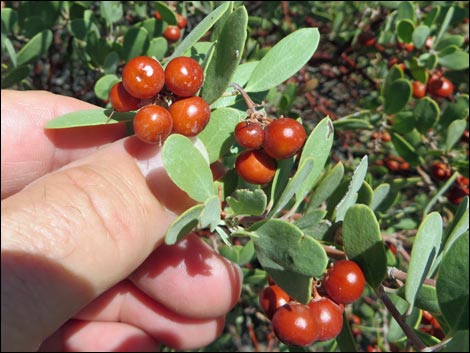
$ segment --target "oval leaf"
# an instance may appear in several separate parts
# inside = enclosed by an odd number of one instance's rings
[[[204,202],[210,197],[215,195],[212,174],[209,166],[202,154],[194,145],[189,138],[178,134],[173,134],[164,142],[162,155],[165,168],[169,176],[176,185],[184,191],[192,198],[197,201]]]
[[[165,237],[165,243],[168,245],[172,245],[185,236],[194,228],[195,228],[198,223],[199,218],[204,209],[204,205],[198,204],[187,210],[178,217],[169,227],[167,233]]]
[[[419,49],[423,47],[430,33],[430,29],[428,26],[424,25],[420,25],[414,29],[412,36],[412,40],[415,47]]]
[[[344,167],[342,163],[338,162],[332,170],[323,178],[318,186],[312,194],[309,203],[308,208],[315,208],[321,205],[321,203],[327,199],[337,188],[341,182],[344,175]]]
[[[133,58],[145,54],[149,46],[149,41],[148,32],[145,28],[142,27],[138,28],[130,28],[125,35],[124,39],[123,46],[121,53],[124,60],[128,61]]]
[[[385,112],[390,115],[400,112],[407,104],[411,97],[412,89],[411,83],[405,79],[399,79],[392,82],[384,97],[385,100],[384,105]]]
[[[469,330],[469,239],[468,234],[459,237],[454,243],[445,255],[440,266],[437,279],[436,288],[440,309],[452,332],[459,330]]]
[[[437,102],[432,99],[428,97],[423,97],[425,98],[420,99],[414,110],[414,115],[416,122],[416,129],[423,134],[427,133],[437,122],[439,118],[440,114],[440,110]]]
[[[227,198],[227,202],[232,209],[236,215],[250,215],[259,216],[263,214],[266,208],[267,201],[267,197],[265,193],[260,189],[250,190],[242,189],[238,189],[233,196]]]
[[[461,51],[457,51],[455,52],[441,57],[440,55],[439,60],[439,64],[451,70],[463,70],[468,68],[469,66],[469,54],[466,52]]]
[[[446,144],[446,148],[449,152],[455,144],[459,141],[462,135],[466,129],[467,128],[467,124],[466,120],[454,120],[449,126],[447,132]]]
[[[292,76],[303,67],[316,51],[320,37],[318,29],[314,28],[305,28],[296,31],[284,38],[273,47],[268,52],[260,61],[247,84],[246,89],[249,92],[257,92],[267,90],[280,84]]]
[[[204,205],[204,209],[199,219],[201,228],[205,228],[209,227],[210,231],[213,232],[218,225],[221,219],[220,213],[221,213],[220,205],[220,201],[218,196],[212,196],[205,201]]]
[[[414,25],[412,21],[407,19],[403,19],[405,20],[400,20],[397,24],[397,35],[400,40],[405,43],[409,43],[412,42],[412,37],[414,30]]]
[[[158,38],[153,38],[150,42],[150,44],[146,54],[148,56],[152,56],[159,60],[161,60],[165,55],[168,49],[168,43],[166,39],[162,37],[156,37]]]
[[[70,128],[86,126],[91,126],[113,124],[121,122],[130,121],[134,118],[136,112],[128,112],[122,113],[114,112],[109,109],[98,109],[96,110],[84,110],[65,114],[47,122],[45,126],[46,129],[53,129]]]
[[[425,279],[440,248],[442,236],[442,218],[437,212],[433,212],[425,217],[419,228],[412,248],[408,270],[407,279],[405,285],[405,297],[410,305],[414,305],[417,292],[422,285]]]
[[[401,156],[408,162],[413,165],[416,165],[420,163],[420,160],[419,156],[416,152],[415,148],[405,139],[399,134],[392,132],[392,143],[397,152]]]
[[[99,98],[103,100],[108,100],[109,98],[109,94],[111,89],[114,85],[115,84],[121,80],[115,75],[113,74],[109,74],[100,78],[95,84],[94,89],[95,95]]]
[[[385,200],[390,191],[390,185],[386,183],[382,184],[380,184],[375,190],[374,188],[373,199],[371,204],[371,208],[374,210]]]
[[[164,21],[171,25],[176,25],[177,23],[176,15],[169,6],[162,1],[156,1],[155,3],[155,7],[158,12],[159,12],[161,16]]]
[[[380,232],[380,228],[374,213],[367,205],[354,205],[348,209],[343,222],[343,236],[344,248],[349,258],[358,263],[362,270],[368,283],[374,288],[378,287],[386,276],[386,269],[387,261],[385,249]]]
[[[457,97],[455,101],[447,105],[447,106],[443,112],[439,122],[444,126],[448,126],[452,121],[460,119],[466,119],[469,115],[469,96],[466,94],[462,94]]]
[[[53,34],[51,30],[45,30],[35,35],[30,41],[25,44],[17,54],[17,66],[25,65],[30,63],[36,60],[47,52],[52,42]]]

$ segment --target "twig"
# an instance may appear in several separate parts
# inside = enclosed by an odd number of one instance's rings
[[[393,279],[397,279],[406,283],[407,273],[400,270],[394,267],[388,267],[387,276]],[[436,281],[432,279],[426,279],[425,278],[424,283],[425,284],[435,287],[436,285]]]

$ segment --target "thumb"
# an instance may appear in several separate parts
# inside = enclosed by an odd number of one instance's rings
[[[170,181],[163,168],[159,148],[143,143],[132,137],[114,143],[85,158],[76,161],[57,171],[37,180],[22,191],[2,201],[2,347],[3,351],[4,327],[22,327],[17,340],[24,341],[24,337],[35,337],[37,345],[81,308],[101,293],[126,277],[161,243],[169,225],[177,213],[188,207],[193,201]]]

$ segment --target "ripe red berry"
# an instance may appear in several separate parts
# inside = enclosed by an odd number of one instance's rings
[[[140,99],[129,94],[125,89],[122,82],[118,82],[112,87],[110,91],[109,100],[114,110],[118,112],[126,112],[139,109]]]
[[[173,131],[188,137],[197,135],[203,130],[209,121],[211,112],[210,107],[203,98],[196,96],[195,97],[185,98],[177,101],[172,104],[169,109],[171,115],[173,119]]]
[[[328,269],[323,281],[324,288],[328,296],[337,303],[348,304],[353,302],[360,298],[361,295],[365,286],[365,277],[360,267],[355,262],[348,260],[340,260],[335,262],[333,266]]]
[[[324,341],[329,340],[334,338],[338,335],[342,328],[343,324],[343,318],[342,311],[339,305],[338,305],[329,299],[324,297],[318,300],[313,300],[308,304],[314,316],[319,324],[319,335],[316,341]]]
[[[154,12],[154,16],[157,20],[161,20],[162,18],[160,13],[158,12],[160,11],[156,11]]]
[[[177,22],[177,26],[181,29],[185,28],[187,24],[187,20],[186,17],[180,14],[177,14],[176,16]]]
[[[279,308],[290,301],[290,296],[283,290],[277,285],[271,285],[266,287],[260,292],[259,299],[259,303],[264,312],[269,319],[271,319],[278,308]]]
[[[168,25],[165,30],[163,34],[163,35],[167,40],[171,42],[175,42],[179,40],[181,36],[181,29],[176,25]]]
[[[122,81],[126,91],[133,96],[141,99],[152,98],[160,92],[165,82],[165,77],[163,69],[159,62],[150,57],[144,56],[139,56],[130,60],[125,66],[122,73]]]
[[[165,81],[166,87],[176,95],[182,97],[189,97],[195,94],[203,84],[204,76],[203,70],[197,61],[189,57],[182,56],[172,59],[165,68]]]
[[[265,128],[265,138],[263,143],[263,147],[267,154],[276,159],[286,159],[296,154],[303,145],[306,139],[306,133],[304,127],[296,120],[288,118],[281,118],[273,121]]]
[[[276,169],[276,161],[265,153],[261,148],[257,150],[249,150],[241,152],[238,156],[235,163],[235,168],[240,177],[241,177],[249,183],[262,185],[270,182],[274,177]]]
[[[237,124],[234,131],[234,135],[236,140],[239,145],[245,148],[252,149],[259,148],[263,144],[264,138],[264,132],[263,128],[260,123],[247,121],[242,121]]]
[[[424,97],[426,94],[426,84],[416,80],[412,82],[413,94],[414,97],[419,99]]]
[[[289,345],[303,346],[303,347],[311,345],[317,338],[320,330],[319,325],[312,313],[308,305],[295,302],[290,302],[279,308],[275,313],[272,319],[272,324],[273,330],[278,339],[282,342]]]
[[[359,36],[358,40],[363,46],[367,46],[368,47],[372,46],[376,43],[376,39],[373,33],[369,32],[362,32]]]
[[[431,175],[436,179],[440,181],[445,181],[449,179],[451,175],[451,171],[449,166],[444,163],[440,162],[437,162],[432,164],[431,169]]]
[[[454,87],[453,83],[451,81],[444,77],[440,77],[436,75],[434,75],[429,79],[428,84],[428,89],[431,94],[438,97],[442,97],[445,98],[449,96],[453,93]]]
[[[142,141],[148,143],[162,145],[165,139],[168,137],[172,130],[173,122],[170,113],[163,107],[155,105],[147,105],[138,111],[134,118],[133,125],[136,136]]]

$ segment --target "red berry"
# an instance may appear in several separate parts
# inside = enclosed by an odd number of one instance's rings
[[[286,159],[296,154],[303,145],[306,139],[306,133],[304,127],[296,120],[288,118],[281,118],[273,121],[265,128],[265,138],[263,143],[263,147],[267,154],[276,159]]]
[[[323,280],[323,286],[328,296],[337,303],[348,304],[353,302],[360,298],[361,295],[365,286],[365,277],[360,267],[355,262],[348,260],[340,260],[335,262],[333,266],[329,268]]]
[[[109,99],[114,110],[118,112],[126,112],[139,109],[140,99],[129,94],[125,89],[122,82],[118,82],[111,88],[110,92]]]
[[[173,124],[172,118],[168,110],[160,106],[154,105],[147,105],[139,110],[135,116],[133,123],[134,131],[137,137],[144,142],[154,144],[162,145],[164,141],[169,135],[171,132]]]
[[[263,144],[264,138],[264,132],[263,128],[260,124],[256,122],[242,121],[236,125],[234,133],[237,143],[241,146],[245,148],[252,149],[259,148]]]
[[[162,18],[160,13],[158,12],[160,11],[156,11],[154,12],[154,16],[157,20],[161,20]]]
[[[163,35],[167,40],[171,42],[175,42],[179,40],[181,36],[181,29],[176,25],[168,25],[165,30],[163,34]]]
[[[324,341],[329,340],[334,338],[338,335],[342,328],[343,324],[343,318],[342,311],[339,305],[327,298],[322,298],[318,300],[313,300],[308,304],[314,316],[319,324],[319,335],[316,341]]]
[[[423,83],[419,81],[413,81],[412,85],[413,91],[413,95],[414,97],[419,99],[424,97],[426,94],[426,84]]]
[[[368,47],[372,46],[376,43],[376,39],[372,32],[362,32],[359,36],[359,41],[363,46],[367,46]]]
[[[197,61],[189,57],[182,56],[172,59],[165,68],[165,81],[166,87],[176,95],[182,97],[189,97],[195,94],[203,84],[204,76],[203,70]]]
[[[259,296],[259,302],[261,307],[268,318],[271,320],[276,310],[282,306],[290,301],[290,296],[283,290],[277,285],[271,285],[264,288],[261,292]]]
[[[203,98],[196,96],[195,97],[185,98],[177,101],[172,104],[169,109],[171,115],[173,119],[173,132],[187,136],[195,136],[204,129],[209,121],[211,112],[210,107]]]
[[[143,99],[152,98],[160,92],[165,82],[165,77],[163,69],[159,62],[147,56],[139,56],[130,60],[125,66],[122,73],[122,81],[125,88],[132,96]]]
[[[449,179],[451,175],[451,171],[449,166],[441,162],[435,162],[431,167],[431,175],[436,179],[440,181],[444,181]]]
[[[261,148],[257,150],[250,150],[239,153],[235,163],[235,168],[240,177],[241,177],[249,183],[262,185],[270,182],[274,177],[276,169],[276,161],[265,153]]]
[[[181,29],[185,28],[187,24],[187,19],[183,15],[179,14],[176,15],[177,22],[177,26]]]
[[[278,339],[282,342],[289,345],[304,346],[309,346],[317,339],[320,329],[317,321],[313,315],[309,306],[295,302],[290,302],[279,308],[275,313],[272,319],[272,324],[273,330]]]
[[[454,87],[453,83],[451,81],[444,77],[440,77],[436,75],[434,75],[429,79],[428,84],[428,89],[431,94],[438,97],[442,97],[445,98],[449,96],[453,93]]]

